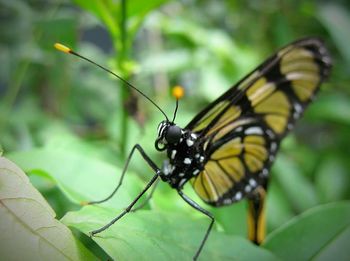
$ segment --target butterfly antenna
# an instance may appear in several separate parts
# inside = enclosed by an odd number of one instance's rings
[[[56,49],[65,53],[71,54],[76,56],[94,65],[111,74],[127,85],[129,87],[135,90],[136,91],[153,104],[165,117],[168,122],[169,120],[167,116],[163,110],[152,100],[145,94],[130,83],[115,73],[103,66],[73,51],[73,50],[66,46],[59,43],[55,43],[54,46]]]
[[[174,123],[178,109],[179,99],[181,99],[184,95],[184,88],[180,86],[175,86],[172,91],[172,95],[174,96],[176,100],[176,104],[173,117],[172,123]]]

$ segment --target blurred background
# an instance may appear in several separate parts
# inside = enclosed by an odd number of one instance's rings
[[[0,144],[4,155],[14,159],[21,166],[22,161],[35,161],[39,170],[42,163],[35,152],[41,149],[73,152],[92,160],[99,160],[121,168],[130,149],[135,143],[140,143],[154,160],[160,165],[164,157],[154,150],[154,141],[158,124],[163,118],[161,113],[141,96],[123,87],[120,81],[103,71],[83,61],[55,50],[52,44],[60,42],[114,71],[131,82],[152,99],[171,116],[176,104],[170,94],[171,87],[178,84],[185,87],[186,95],[180,102],[177,123],[183,127],[203,108],[282,46],[304,36],[316,36],[323,39],[331,52],[334,62],[331,78],[322,87],[316,100],[308,109],[293,131],[285,140],[273,168],[268,201],[268,232],[272,231],[303,211],[318,205],[350,198],[350,92],[350,2],[345,0],[323,1],[269,0],[232,1],[196,0],[171,1],[159,0],[100,1],[31,0],[0,0]],[[55,181],[37,170],[29,178],[51,204],[60,218],[69,210],[79,208],[68,197],[63,196]],[[222,231],[245,236],[246,203],[242,202],[233,206],[220,209],[207,208],[214,212]],[[160,184],[150,207],[171,211],[180,209],[192,213],[166,184]],[[130,167],[143,185],[153,174],[137,156]],[[62,165],[78,164],[68,159],[61,160]],[[98,178],[99,170],[91,170],[91,174]],[[188,185],[185,191],[196,198]]]

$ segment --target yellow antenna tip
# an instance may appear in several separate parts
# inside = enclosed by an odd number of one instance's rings
[[[184,88],[181,86],[178,85],[176,86],[172,89],[172,94],[176,99],[180,99],[184,96],[185,92]]]
[[[65,53],[70,53],[71,51],[72,50],[68,47],[64,45],[59,43],[55,43],[54,46],[56,49]]]

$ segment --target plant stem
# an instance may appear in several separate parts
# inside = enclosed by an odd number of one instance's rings
[[[121,0],[121,19],[120,23],[121,39],[121,43],[119,52],[117,60],[120,70],[121,68],[122,76],[128,81],[129,76],[125,70],[124,66],[127,56],[127,45],[126,41],[127,33],[126,23],[127,19],[127,13],[126,0]],[[122,86],[121,91],[121,108],[125,108],[122,111],[122,116],[120,130],[121,135],[120,138],[120,142],[121,154],[124,158],[126,155],[126,148],[128,137],[128,113],[125,107],[125,103],[128,99],[130,90],[127,86]],[[124,83],[121,84],[125,85]]]
[[[1,101],[3,105],[1,109],[0,122],[0,133],[5,129],[7,122],[10,117],[12,109],[16,99],[19,92],[25,75],[30,64],[30,60],[27,60],[23,62],[16,68],[11,81],[10,82],[8,90],[4,97]]]
[[[5,95],[0,101],[1,106],[0,110],[0,133],[4,133],[3,132],[6,127],[6,124],[8,124],[8,119],[10,118],[11,112],[15,103],[22,86],[23,80],[28,69],[32,62],[30,59],[21,62],[16,68],[10,81],[8,89]],[[57,4],[53,10],[49,13],[47,17],[50,18],[54,17],[58,10],[61,4]],[[43,33],[40,29],[34,36],[35,42],[39,42],[42,37]]]

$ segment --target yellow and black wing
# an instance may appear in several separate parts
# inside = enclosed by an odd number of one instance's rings
[[[331,66],[331,59],[324,45],[318,38],[308,38],[300,40],[288,45],[269,58],[246,77],[221,96],[195,117],[186,128],[192,130],[199,136],[203,146],[205,155],[205,163],[204,168],[198,176],[194,177],[191,181],[196,193],[206,202],[215,206],[227,205],[246,197],[252,197],[258,187],[266,189],[268,173],[279,145],[280,141],[293,126],[295,121],[300,117],[308,104],[313,99],[321,84],[329,74]]]

